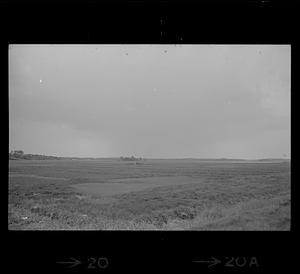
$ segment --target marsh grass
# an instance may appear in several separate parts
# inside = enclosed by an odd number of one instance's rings
[[[290,230],[290,175],[289,164],[285,163],[267,164],[212,164],[188,162],[180,163],[147,163],[147,165],[133,166],[113,162],[75,161],[61,161],[16,161],[10,164],[10,173],[26,174],[23,176],[9,176],[9,183],[8,228],[14,230]],[[198,183],[175,185],[157,186],[153,188],[110,196],[104,196],[78,192],[71,186],[76,183],[106,182],[111,179],[132,178],[141,178],[144,176],[148,177],[163,176],[189,176],[193,178],[201,178]],[[48,178],[51,175],[57,179]]]

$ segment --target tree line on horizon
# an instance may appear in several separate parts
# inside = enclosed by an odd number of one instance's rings
[[[23,150],[11,150],[13,151],[9,152],[9,159],[12,160],[24,159],[29,160],[45,160],[54,159],[59,160],[57,159],[62,159],[62,157],[50,156],[35,154],[25,154]]]
[[[133,156],[129,157],[125,157],[121,156],[120,159],[124,161],[139,161],[143,159],[141,157],[137,158]]]

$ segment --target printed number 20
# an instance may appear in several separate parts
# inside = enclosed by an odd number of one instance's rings
[[[88,268],[90,269],[94,269],[98,266],[99,268],[104,269],[108,267],[108,262],[107,258],[103,257],[98,258],[98,261],[96,258],[92,257],[87,260],[89,261]]]

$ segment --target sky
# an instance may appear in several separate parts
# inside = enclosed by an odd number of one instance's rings
[[[9,45],[9,150],[22,150],[26,153],[76,157],[109,157],[132,156],[150,158],[241,158],[246,159],[290,157],[291,73],[291,45]]]

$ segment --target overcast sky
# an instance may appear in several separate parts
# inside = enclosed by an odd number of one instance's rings
[[[291,96],[290,85],[291,51],[288,45],[159,45],[11,45],[9,49],[9,142],[10,150],[22,149],[26,153],[66,156],[92,157],[129,156],[161,158],[184,157],[217,158],[247,158],[290,157],[290,112]]]

